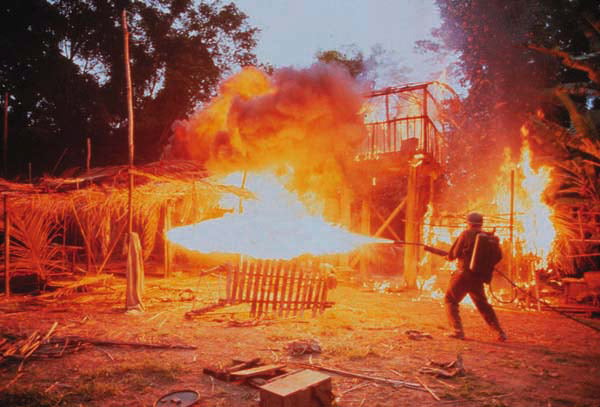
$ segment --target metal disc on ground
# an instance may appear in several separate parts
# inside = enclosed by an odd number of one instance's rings
[[[154,407],[188,407],[194,405],[198,400],[199,396],[198,392],[191,390],[183,390],[179,391],[173,392],[167,394],[163,396],[155,402]]]

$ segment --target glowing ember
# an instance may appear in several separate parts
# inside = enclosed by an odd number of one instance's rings
[[[320,216],[310,214],[307,208],[300,202],[295,194],[289,192],[274,175],[253,173],[248,175],[247,188],[257,195],[257,200],[245,202],[243,212],[229,214],[219,218],[173,229],[167,233],[170,240],[189,249],[205,253],[241,253],[255,258],[290,259],[305,254],[319,255],[345,253],[365,244],[390,242],[386,239],[374,238],[349,232],[342,228],[328,223]],[[240,174],[227,178],[230,182],[236,177],[241,178]],[[232,207],[237,207],[237,202],[230,202]]]

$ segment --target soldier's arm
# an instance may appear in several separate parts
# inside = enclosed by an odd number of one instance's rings
[[[462,251],[463,244],[464,238],[464,233],[461,233],[457,239],[456,239],[452,245],[447,257],[450,261],[457,259]]]

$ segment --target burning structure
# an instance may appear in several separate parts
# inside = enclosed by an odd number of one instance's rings
[[[458,213],[445,211],[441,190],[448,161],[448,125],[441,118],[443,100],[454,96],[447,86],[436,81],[366,92],[343,71],[335,67],[319,64],[303,70],[281,69],[269,76],[255,68],[246,68],[223,83],[219,95],[189,119],[177,123],[159,169],[176,159],[194,161],[196,176],[209,180],[223,196],[211,199],[210,210],[191,216],[179,214],[182,207],[192,211],[188,198],[166,197],[158,203],[142,195],[143,187],[138,188],[139,205],[152,209],[136,211],[136,223],[142,230],[142,248],[147,259],[157,243],[164,240],[165,276],[168,272],[173,254],[166,238],[180,246],[203,253],[224,253],[249,259],[238,261],[235,270],[241,275],[249,272],[253,259],[292,262],[279,277],[289,276],[296,259],[322,258],[314,263],[324,262],[346,270],[354,269],[363,280],[374,270],[401,273],[407,287],[430,287],[434,269],[452,267],[423,251],[419,245],[392,246],[392,240],[447,248],[460,229],[464,214],[474,209],[486,214],[487,224],[504,241],[506,259],[500,268],[524,285],[535,285],[540,270],[550,270],[556,263],[551,256],[555,233],[552,210],[545,202],[544,192],[550,181],[550,172],[543,168],[533,169],[527,142],[517,161],[508,152],[496,178],[496,195],[464,203]],[[60,220],[58,225],[80,225],[73,242],[82,242],[89,269],[104,268],[122,236],[108,220],[123,217],[123,213],[105,212],[99,228],[84,224],[88,219],[76,209],[59,212],[74,218],[70,221]],[[71,185],[96,194],[101,170],[93,170],[76,179],[62,180],[61,189]],[[142,169],[136,176],[151,181],[156,188],[186,181],[179,175],[150,174]],[[69,246],[67,238],[63,237],[63,245]],[[66,237],[68,226],[61,226]],[[198,184],[191,181],[194,192]]]

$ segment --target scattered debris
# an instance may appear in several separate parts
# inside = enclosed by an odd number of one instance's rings
[[[185,313],[185,318],[187,319],[191,319],[195,316],[199,316],[216,309],[225,307],[228,304],[223,300],[219,300],[218,302],[198,309],[194,309]]]
[[[233,380],[231,374],[235,372],[263,365],[260,358],[255,358],[247,361],[233,360],[231,365],[229,367],[223,368],[208,367],[203,369],[203,373],[220,380],[229,381]]]
[[[420,377],[415,376],[415,379],[429,392],[436,401],[440,401],[440,399],[437,395],[430,387],[426,385],[424,381],[419,378]]]
[[[195,350],[196,346],[161,344],[94,339],[75,336],[53,337],[54,332],[59,323],[55,322],[45,335],[42,336],[38,331],[33,332],[28,338],[6,337],[0,339],[0,364],[16,361],[20,362],[22,367],[26,360],[33,358],[37,359],[54,358],[62,357],[63,355],[76,352],[90,345],[103,346],[123,346],[138,347],[156,349],[174,349]]]
[[[456,360],[449,362],[442,362],[430,361],[426,367],[419,368],[419,373],[430,374],[440,378],[452,378],[457,376],[461,376],[465,374],[465,370],[463,362],[462,355],[458,354]]]
[[[187,407],[191,406],[196,403],[199,398],[198,392],[191,390],[181,390],[179,391],[172,392],[163,396],[154,403],[153,407]]]
[[[406,330],[405,333],[408,337],[408,338],[412,340],[433,339],[432,335],[431,335],[427,333],[416,330]]]
[[[233,319],[229,319],[231,320],[228,320],[226,326],[229,327],[252,327],[257,326],[261,323],[261,319],[254,319],[242,321]]]
[[[231,377],[235,380],[246,380],[255,377],[276,376],[278,371],[283,373],[283,370],[281,370],[287,366],[284,364],[270,364],[256,367],[242,370],[238,370],[231,373]]]
[[[396,386],[404,387],[416,390],[426,391],[421,385],[417,383],[413,383],[405,381],[386,378],[361,374],[328,367],[317,365],[312,364],[311,365],[294,363],[303,367],[337,374],[343,376],[360,378],[379,382]]]
[[[289,352],[291,356],[300,356],[306,354],[321,353],[322,351],[320,344],[316,340],[312,339],[306,340],[299,340],[288,343],[286,347],[287,351]]]

